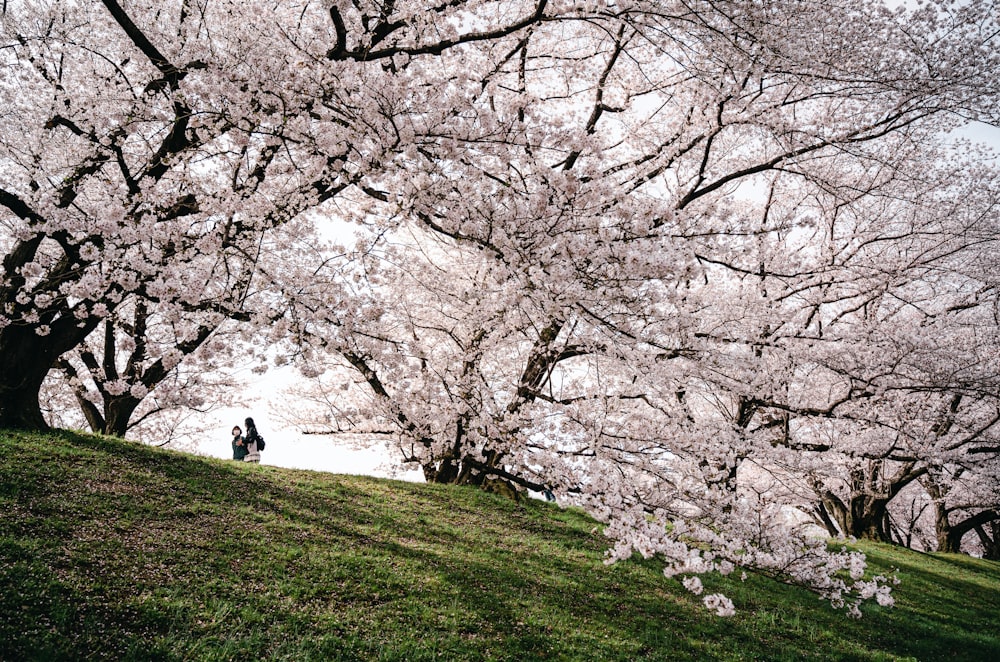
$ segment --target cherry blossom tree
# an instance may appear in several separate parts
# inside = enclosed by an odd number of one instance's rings
[[[183,1],[172,3],[59,3],[26,1],[5,4],[2,11],[3,121],[0,203],[5,231],[0,324],[0,425],[45,426],[36,397],[46,374],[62,354],[79,345],[124,299],[132,296],[224,314],[244,304],[240,292],[222,289],[219,273],[250,274],[263,234],[383,170],[390,154],[412,138],[393,122],[412,113],[427,117],[424,129],[436,135],[438,120],[461,108],[466,90],[454,83],[449,69],[421,66],[464,43],[505,41],[542,18],[547,3],[445,3],[428,11],[424,4],[393,6],[260,2],[251,9],[259,20],[245,21],[245,3]],[[398,71],[411,58],[415,66]]]
[[[790,454],[821,451],[820,443],[796,437],[830,433],[848,457],[904,463],[897,490],[922,475],[935,408],[920,398],[928,390],[947,396],[957,385],[933,380],[956,366],[945,350],[960,322],[935,326],[936,346],[917,325],[951,304],[936,297],[958,281],[970,296],[960,263],[987,255],[995,229],[996,176],[987,167],[940,147],[946,133],[970,117],[989,119],[996,91],[981,73],[997,64],[986,44],[995,36],[986,5],[891,13],[874,5],[763,9],[738,3],[643,6],[635,3],[584,23],[535,25],[497,69],[481,77],[469,114],[450,116],[447,141],[420,140],[401,156],[413,176],[371,192],[373,215],[394,220],[377,227],[360,280],[372,287],[367,313],[329,319],[322,331],[303,330],[358,369],[385,421],[397,426],[406,460],[419,463],[430,481],[477,482],[494,476],[531,488],[550,487],[607,520],[621,558],[635,551],[667,557],[671,573],[744,565],[793,575],[831,597],[885,595],[871,584],[838,584],[827,570],[856,562],[849,554],[831,563],[821,546],[789,531],[784,506],[754,484],[753,473],[775,476]],[[896,460],[891,432],[916,413],[927,422]],[[937,363],[919,376],[888,360],[917,350]],[[874,436],[882,447],[869,459],[858,441],[845,448],[838,436],[852,428]],[[878,533],[890,496],[873,503],[861,529]],[[989,381],[970,386],[986,392],[975,412],[990,411]],[[311,315],[330,307],[299,301]],[[791,444],[775,435],[782,427],[794,431]],[[992,433],[988,425],[959,446]],[[711,547],[704,558],[691,542]],[[936,309],[914,316],[929,301]],[[565,54],[553,42],[573,45]]]

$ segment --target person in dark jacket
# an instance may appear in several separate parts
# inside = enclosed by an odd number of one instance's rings
[[[260,463],[260,450],[262,450],[261,438],[257,430],[255,423],[251,417],[245,418],[246,435],[244,440],[247,452],[242,461],[256,463]]]
[[[235,426],[232,431],[233,439],[232,437],[233,459],[242,462],[249,453],[246,442],[242,434],[242,430],[239,426]]]

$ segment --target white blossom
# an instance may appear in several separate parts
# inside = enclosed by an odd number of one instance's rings
[[[715,612],[717,616],[725,617],[732,616],[736,613],[732,601],[722,594],[710,594],[703,598],[704,605],[710,610]]]
[[[696,595],[700,594],[703,590],[703,587],[700,578],[696,576],[691,576],[684,579],[683,582],[684,587],[690,592]]]

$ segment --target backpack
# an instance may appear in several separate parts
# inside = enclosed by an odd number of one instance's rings
[[[258,452],[263,451],[265,447],[265,442],[263,437],[254,429],[252,433],[247,437],[247,443],[256,442]]]

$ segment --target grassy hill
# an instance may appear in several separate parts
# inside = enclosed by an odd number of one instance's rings
[[[864,620],[852,621],[806,592],[757,577],[706,580],[708,589],[728,592],[740,611],[731,619],[715,618],[652,561],[602,565],[606,542],[594,522],[579,512],[539,502],[516,503],[469,488],[424,485],[224,462],[72,433],[40,435],[0,431],[0,659],[5,660],[456,660],[901,660],[1000,660],[1000,565],[959,556],[922,554],[881,546],[863,546],[878,570],[899,568],[895,609],[867,608]]]

